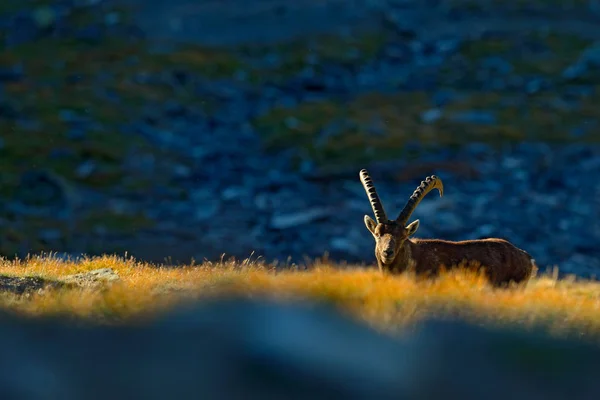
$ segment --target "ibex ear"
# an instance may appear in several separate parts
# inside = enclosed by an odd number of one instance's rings
[[[370,217],[367,215],[365,215],[364,218],[364,222],[368,230],[374,235],[375,229],[377,225],[375,221]]]
[[[418,219],[413,222],[409,224],[406,228],[407,233],[407,237],[410,236],[414,235],[417,230],[418,230],[419,224],[420,223]]]

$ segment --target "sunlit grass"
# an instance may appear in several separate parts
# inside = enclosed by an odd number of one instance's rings
[[[459,318],[482,324],[518,326],[528,328],[542,326],[556,334],[571,333],[600,339],[600,282],[560,279],[544,273],[532,279],[526,287],[515,287],[508,289],[492,289],[481,275],[463,271],[446,273],[434,280],[423,280],[408,276],[384,276],[374,269],[359,267],[341,267],[317,262],[306,270],[278,270],[271,266],[250,261],[240,262],[206,263],[181,267],[160,266],[109,256],[75,262],[65,261],[50,257],[34,257],[21,261],[0,261],[0,275],[31,275],[60,280],[65,275],[101,268],[111,268],[122,278],[118,282],[100,289],[62,289],[19,296],[12,294],[0,294],[0,307],[27,315],[43,315],[64,314],[76,317],[84,317],[107,323],[131,322],[155,316],[171,308],[189,301],[229,295],[272,298],[281,301],[306,299],[333,304],[344,312],[382,331],[400,332],[414,326],[425,318]]]

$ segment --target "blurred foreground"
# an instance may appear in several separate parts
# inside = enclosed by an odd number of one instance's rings
[[[409,276],[383,277],[378,271],[316,263],[307,271],[278,272],[268,266],[250,260],[172,268],[107,257],[66,262],[53,257],[33,258],[20,262],[0,261],[0,340],[4,345],[0,366],[0,399],[103,399],[107,398],[182,399],[288,398],[293,399],[429,399],[433,398],[492,399],[590,399],[600,397],[600,385],[596,377],[600,361],[600,283],[557,279],[551,275],[534,278],[526,288],[494,290],[479,276],[462,271],[443,275],[437,280],[418,281]]]
[[[108,398],[181,399],[227,399],[250,398],[273,399],[478,399],[503,400],[508,398],[526,400],[591,399],[600,397],[600,384],[597,379],[600,351],[598,347],[571,340],[552,339],[543,334],[504,330],[488,330],[461,323],[429,323],[399,340],[383,336],[343,316],[331,307],[302,304],[281,304],[260,300],[220,300],[194,306],[168,315],[148,325],[120,327],[69,326],[65,320],[27,320],[5,315],[0,318],[0,339],[5,345],[0,363],[0,396],[4,399],[104,399]]]

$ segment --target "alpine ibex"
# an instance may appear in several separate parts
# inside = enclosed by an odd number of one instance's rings
[[[411,196],[396,220],[389,220],[371,179],[367,171],[363,168],[360,172],[360,178],[368,197],[375,215],[376,221],[367,215],[363,216],[365,224],[376,240],[375,254],[380,272],[400,273],[406,270],[413,270],[417,275],[430,274],[434,275],[443,267],[448,269],[467,264],[476,264],[483,268],[484,272],[491,284],[498,286],[504,285],[513,281],[517,283],[527,281],[537,269],[534,259],[527,253],[504,239],[494,238],[460,241],[456,242],[437,239],[426,240],[410,238],[419,228],[419,219],[407,225],[408,220],[420,202],[431,190],[437,189],[443,197],[443,184],[441,179],[435,176],[427,177]]]

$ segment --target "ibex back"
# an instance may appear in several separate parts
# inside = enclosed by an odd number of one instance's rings
[[[520,283],[528,280],[537,268],[534,260],[529,254],[503,239],[494,238],[460,241],[456,242],[437,239],[424,240],[411,238],[419,227],[419,219],[407,225],[408,220],[419,203],[431,190],[437,189],[443,197],[443,183],[437,176],[428,177],[414,192],[399,215],[394,221],[388,219],[372,181],[367,171],[363,168],[360,172],[360,179],[366,191],[375,215],[375,220],[365,214],[364,223],[375,239],[375,254],[379,268],[382,272],[393,273],[400,273],[406,270],[412,270],[418,275],[430,274],[435,276],[441,268],[451,269],[460,266],[477,266],[483,269],[490,283],[498,287],[512,282]]]

